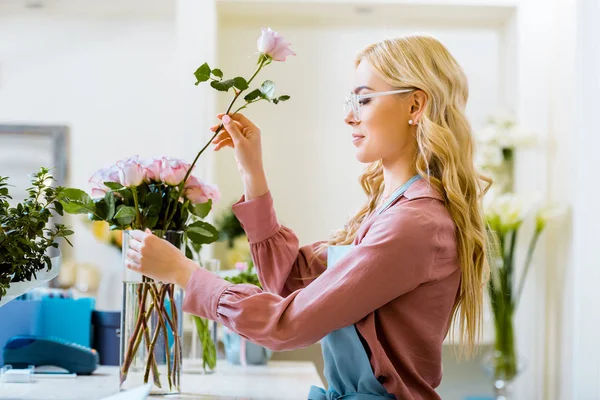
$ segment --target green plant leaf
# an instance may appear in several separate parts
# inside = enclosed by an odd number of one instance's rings
[[[66,188],[61,191],[60,196],[61,199],[65,199],[69,201],[73,201],[88,206],[92,208],[94,203],[90,196],[84,191],[79,189],[71,188]]]
[[[59,202],[61,201],[55,201],[53,204],[56,212],[58,215],[63,216],[63,208],[62,203]]]
[[[199,67],[194,73],[195,78],[196,76],[197,82],[194,84],[197,85],[202,82],[207,81],[210,79],[211,70],[208,64],[206,63],[205,63]]]
[[[192,213],[198,217],[201,218],[205,218],[209,213],[212,207],[212,200],[209,199],[207,202],[199,204],[194,204],[192,208]]]
[[[90,205],[77,202],[68,200],[61,200],[63,207],[64,211],[70,214],[86,214],[90,213],[95,214],[96,210],[94,204]]]
[[[212,243],[218,240],[219,234],[218,230],[210,224],[204,221],[197,221],[192,224],[188,226],[187,233],[188,237],[193,243],[200,244],[207,244]]]
[[[135,208],[130,206],[120,205],[116,213],[113,218],[122,226],[127,226],[132,223],[136,216],[136,212]]]
[[[262,94],[261,90],[260,89],[256,89],[252,91],[245,96],[244,99],[246,102],[250,102],[255,99],[261,96]]]
[[[157,192],[150,192],[146,197],[146,204],[148,207],[152,207],[159,211],[162,207],[163,200],[161,194]]]
[[[227,92],[229,89],[233,87],[235,83],[233,79],[228,79],[230,80],[218,81],[212,81],[210,86],[219,91]]]
[[[235,77],[234,80],[234,86],[238,89],[243,91],[244,90],[248,89],[249,86],[248,83],[245,78],[241,77]]]
[[[107,192],[104,198],[103,198],[95,202],[96,210],[96,215],[97,215],[96,219],[108,221],[114,218],[115,212],[115,198],[113,192]]]
[[[275,83],[269,80],[265,80],[261,86],[260,90],[262,94],[262,97],[268,100],[272,100],[275,90]]]
[[[213,69],[212,72],[213,75],[219,78],[223,78],[223,72],[219,69]]]
[[[119,183],[115,182],[104,182],[104,185],[108,187],[109,189],[114,190],[119,190],[123,188],[124,186]]]

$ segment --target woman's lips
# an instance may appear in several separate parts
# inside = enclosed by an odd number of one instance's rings
[[[352,141],[355,145],[361,141],[365,138],[365,136],[356,134],[353,134],[352,137],[353,138]]]

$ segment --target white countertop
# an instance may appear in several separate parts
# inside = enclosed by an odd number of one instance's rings
[[[225,360],[219,360],[215,373],[206,375],[185,359],[181,381],[181,395],[159,396],[169,400],[182,399],[275,399],[279,400],[288,399],[306,400],[311,385],[324,386],[313,363],[307,362],[295,362],[271,361],[267,366],[250,366],[244,367],[231,365]],[[100,366],[93,375],[77,377],[73,379],[63,378],[38,378],[34,383],[0,383],[0,400],[97,400],[118,393],[118,367]]]

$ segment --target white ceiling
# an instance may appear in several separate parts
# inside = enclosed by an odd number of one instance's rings
[[[435,0],[381,0],[377,1],[341,0],[259,0],[217,0],[219,17],[242,24],[247,20],[260,19],[302,24],[312,23],[333,24],[341,23],[374,24],[384,24],[419,21],[466,25],[501,26],[510,18],[517,4],[516,0]],[[0,0],[0,17],[27,16],[34,15],[100,19],[145,18],[174,19],[176,0]]]

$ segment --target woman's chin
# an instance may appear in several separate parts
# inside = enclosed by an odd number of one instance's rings
[[[371,163],[377,161],[377,158],[373,157],[367,152],[363,151],[362,149],[358,149],[356,153],[356,158],[359,162],[364,163]]]

